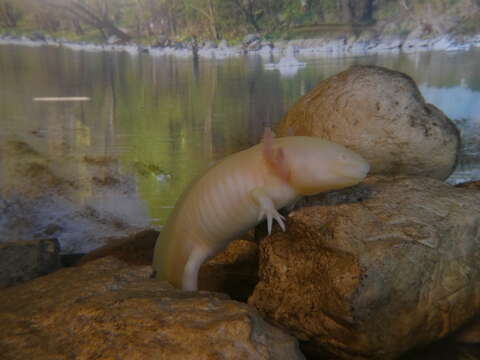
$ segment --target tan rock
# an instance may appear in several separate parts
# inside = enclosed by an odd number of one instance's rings
[[[327,351],[342,359],[391,359],[412,348],[425,345],[444,337],[463,326],[479,311],[480,299],[480,233],[480,196],[478,191],[456,188],[430,178],[371,179],[354,188],[317,197],[309,206],[297,210],[289,215],[286,233],[276,232],[261,243],[259,282],[249,302],[260,310],[269,321],[280,325],[307,343],[306,348],[313,353]]]
[[[225,293],[235,300],[246,301],[251,294],[258,280],[258,245],[252,240],[233,240],[226,249],[202,265],[199,274],[199,289]],[[158,231],[148,229],[129,236],[108,240],[109,245],[97,249],[84,256],[76,264],[81,265],[100,258],[111,256],[133,265],[151,265],[155,243],[159,235]],[[252,230],[250,238],[254,236]]]
[[[287,135],[291,130],[297,135],[318,136],[344,145],[359,153],[370,162],[371,168],[370,174],[424,176],[445,179],[453,172],[459,148],[459,132],[453,123],[436,107],[426,103],[415,83],[410,77],[402,73],[375,66],[355,66],[323,81],[314,89],[301,98],[290,110],[284,118],[277,130],[279,136]]]
[[[81,265],[100,258],[111,256],[132,265],[151,265],[153,257],[153,250],[157,239],[160,233],[159,231],[152,229],[147,229],[119,238],[114,238],[106,239],[102,241],[108,244],[93,251],[85,255],[78,261],[77,265]]]
[[[173,289],[167,284],[149,278],[152,271],[151,267],[132,267],[116,259],[108,257],[88,263],[80,267],[68,268],[19,286],[6,289],[0,293],[0,352],[2,360],[118,359],[140,360],[149,359],[255,359],[303,359],[294,338],[264,322],[256,311],[247,305],[230,300],[224,295],[205,292],[185,292]]]

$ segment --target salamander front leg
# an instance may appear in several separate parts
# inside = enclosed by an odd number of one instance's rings
[[[275,207],[273,200],[271,199],[263,188],[256,188],[250,192],[253,199],[259,206],[259,214],[258,219],[259,221],[266,217],[267,221],[268,233],[270,236],[271,232],[273,219],[275,219],[284,232],[286,228],[284,222],[285,218],[279,213]]]

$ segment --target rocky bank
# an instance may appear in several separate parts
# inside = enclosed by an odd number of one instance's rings
[[[246,36],[240,45],[230,45],[224,40],[219,42],[205,41],[195,45],[189,42],[161,41],[154,45],[145,45],[133,43],[123,44],[117,43],[115,39],[103,44],[98,44],[82,42],[72,42],[65,39],[55,39],[49,36],[41,34],[35,34],[28,36],[21,36],[6,34],[0,36],[0,45],[54,46],[86,51],[105,51],[126,52],[132,54],[146,53],[155,56],[168,55],[185,58],[196,56],[201,58],[222,59],[247,55],[258,55],[266,58],[286,56],[290,51],[299,56],[314,57],[333,57],[354,56],[381,53],[405,53],[436,50],[441,51],[466,51],[473,47],[480,47],[480,34],[461,36],[457,36],[450,34],[437,34],[425,37],[421,33],[416,36],[397,36],[366,33],[362,35],[343,35],[331,37],[273,41],[262,39],[259,35],[253,34]]]

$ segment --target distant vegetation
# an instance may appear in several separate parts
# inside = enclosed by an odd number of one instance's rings
[[[182,41],[195,37],[200,40],[215,40],[226,39],[232,41],[241,40],[247,33],[258,33],[268,38],[288,38],[294,36],[321,36],[322,25],[371,25],[376,31],[405,34],[419,28],[420,36],[430,33],[459,32],[476,32],[480,26],[480,0],[205,0],[0,0],[0,28],[3,32],[18,33],[31,33],[37,31],[56,37],[63,37],[73,40],[102,41],[114,36],[120,41],[134,40],[151,44],[163,39]]]

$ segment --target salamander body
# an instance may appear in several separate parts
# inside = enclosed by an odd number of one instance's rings
[[[274,218],[285,231],[284,218],[276,211],[303,196],[342,188],[358,184],[369,172],[369,164],[359,155],[341,145],[315,137],[293,136],[274,139],[271,132],[267,131],[263,142],[246,150],[228,156],[192,183],[179,199],[156,243],[153,264],[157,278],[167,280],[176,287],[186,290],[196,290],[198,273],[201,264],[209,258],[222,250],[231,241],[244,233],[266,217],[270,234]]]

